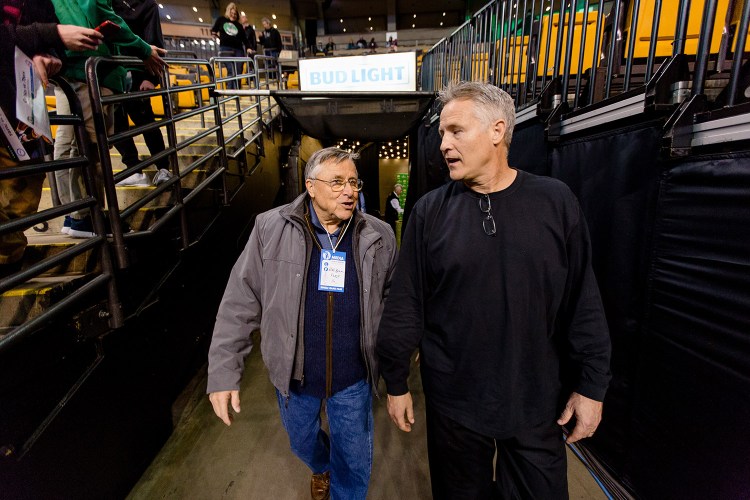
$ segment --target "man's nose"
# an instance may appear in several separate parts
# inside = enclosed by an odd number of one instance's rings
[[[441,140],[440,147],[440,151],[444,154],[450,147],[450,143],[447,138],[447,137],[444,136]]]

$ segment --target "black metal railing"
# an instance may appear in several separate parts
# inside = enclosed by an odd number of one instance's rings
[[[280,84],[276,62],[270,58],[259,56],[263,63],[263,70],[255,70],[256,59],[239,57],[243,70],[232,77],[217,77],[214,72],[215,64],[222,64],[221,58],[211,62],[190,57],[164,59],[169,65],[157,89],[106,96],[98,82],[99,73],[114,65],[136,68],[144,66],[139,59],[119,57],[88,59],[86,66],[96,139],[95,146],[86,130],[80,103],[75,92],[63,79],[50,79],[63,90],[72,110],[72,115],[51,114],[52,125],[74,125],[76,142],[80,156],[52,161],[41,159],[25,162],[16,167],[0,169],[0,179],[9,179],[34,174],[38,175],[73,168],[82,168],[86,193],[99,193],[97,175],[104,185],[104,200],[93,194],[86,195],[81,199],[63,205],[53,194],[53,206],[28,216],[0,224],[0,235],[45,223],[82,209],[90,209],[95,237],[82,240],[68,248],[0,280],[0,301],[4,293],[86,252],[99,251],[99,272],[86,274],[85,283],[23,324],[6,328],[0,338],[0,353],[81,305],[81,300],[106,287],[106,310],[102,313],[112,329],[122,326],[124,319],[115,278],[115,269],[129,266],[126,241],[159,232],[176,217],[180,218],[178,235],[181,247],[186,248],[201,237],[189,235],[186,210],[204,190],[211,188],[219,190],[217,211],[229,202],[234,193],[228,193],[225,177],[228,166],[227,144],[231,142],[235,158],[253,144],[257,144],[259,157],[263,155],[263,130],[278,114],[278,105],[269,98],[221,97],[215,89],[225,87],[228,81],[244,81],[253,88],[278,88]],[[164,150],[114,173],[110,147],[119,142],[156,129],[167,139]],[[129,176],[164,159],[168,160],[172,178],[155,188],[143,190],[143,196],[123,207],[118,199],[116,184]],[[162,116],[155,122],[117,132],[109,130],[105,117],[112,108],[136,99],[149,99],[163,108],[156,113]],[[139,210],[156,200],[167,204],[166,209],[147,227],[124,233],[125,222]],[[205,168],[207,175],[186,189],[184,183],[188,176],[200,168]],[[101,165],[99,173],[89,153],[91,147],[96,147]],[[200,117],[201,126],[191,130],[186,124],[188,119]],[[235,103],[233,112],[226,105],[229,100]],[[54,195],[56,190],[53,177],[50,183]],[[190,154],[190,162],[182,161],[185,154]],[[225,129],[232,130],[225,142]],[[110,224],[105,223],[105,205]],[[243,180],[236,186],[235,193],[242,187]],[[167,191],[170,199],[162,200]]]
[[[137,228],[126,236],[130,238],[142,236],[158,231],[175,217],[180,217],[180,240],[182,248],[187,248],[191,243],[185,210],[186,202],[182,197],[183,180],[199,166],[206,165],[212,158],[217,158],[219,164],[212,174],[212,180],[227,170],[223,136],[218,106],[209,99],[207,103],[202,98],[204,90],[209,94],[215,87],[213,80],[213,69],[207,61],[183,59],[166,59],[169,66],[162,77],[160,88],[150,91],[103,96],[99,82],[99,72],[115,65],[130,67],[142,67],[143,63],[139,59],[118,57],[106,58],[90,58],[86,64],[87,77],[91,93],[99,152],[102,163],[104,187],[112,232],[113,246],[118,268],[128,267],[127,252],[123,232],[124,222],[140,209],[162,197],[168,190],[172,196],[171,206],[153,225],[146,229]],[[150,98],[155,96],[162,99],[164,113],[161,121],[113,134],[109,132],[104,121],[105,109],[136,99]],[[167,144],[165,150],[115,174],[112,165],[109,146],[156,128],[166,130]],[[127,206],[121,208],[117,193],[116,184],[138,171],[164,158],[168,158],[173,178],[151,190],[145,190],[144,195]],[[180,166],[179,155],[198,140],[210,136],[216,141],[217,146],[187,167]],[[179,139],[176,129],[182,121],[199,115],[204,125],[207,118],[215,124],[204,131],[196,131],[191,135],[182,127]],[[193,192],[205,189],[209,185],[204,182],[193,188]],[[180,107],[180,100],[190,100],[184,107]],[[201,81],[200,75],[207,75],[206,81]]]
[[[486,5],[450,35],[434,45],[421,61],[421,89],[435,91],[453,81],[462,80],[488,81],[504,89],[514,97],[519,109],[538,102],[544,92],[553,92],[555,105],[564,104],[569,111],[590,106],[636,89],[643,89],[655,77],[658,67],[680,57],[687,61],[691,77],[677,85],[669,103],[676,104],[690,96],[705,94],[711,102],[724,86],[714,84],[707,86],[707,80],[726,80],[729,97],[722,105],[731,106],[737,103],[750,11],[745,3],[714,0],[656,0],[652,3],[639,0],[616,0],[609,2],[582,0],[557,3],[546,0],[493,0]]]
[[[0,295],[87,252],[98,252],[100,272],[84,285],[68,294],[53,306],[19,326],[14,327],[0,339],[0,353],[38,331],[45,325],[55,320],[95,291],[107,290],[107,312],[110,327],[117,328],[124,322],[114,276],[110,247],[107,241],[104,218],[101,208],[103,200],[98,200],[94,194],[83,198],[4,223],[0,223],[0,234],[6,234],[25,229],[85,209],[89,210],[97,236],[84,240],[80,240],[66,249],[32,264],[18,272],[0,280]],[[79,156],[52,161],[41,158],[21,163],[17,167],[0,169],[0,179],[11,179],[31,175],[37,175],[77,168],[81,170],[87,193],[95,193],[95,163],[90,161],[89,144],[80,102],[71,86],[63,78],[50,78],[51,82],[63,91],[69,102],[71,115],[51,115],[50,124],[73,126]]]

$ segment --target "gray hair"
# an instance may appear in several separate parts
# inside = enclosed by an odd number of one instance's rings
[[[359,159],[360,155],[357,153],[350,152],[334,147],[329,147],[316,151],[308,160],[305,169],[304,175],[305,179],[315,179],[319,170],[324,163],[333,162],[335,165],[348,160],[354,162]]]
[[[267,23],[272,24],[270,19],[267,17],[263,17],[261,21],[261,23],[269,22]]]
[[[515,123],[515,104],[512,97],[508,93],[493,85],[488,83],[465,81],[463,82],[451,83],[438,93],[438,98],[443,106],[454,100],[467,100],[473,102],[477,118],[489,125],[500,119],[506,124],[506,130],[503,141],[509,150]]]

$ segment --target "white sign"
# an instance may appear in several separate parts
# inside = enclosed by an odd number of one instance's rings
[[[299,60],[300,76],[300,90],[307,91],[416,91],[416,52],[405,52],[401,53],[303,59]]]

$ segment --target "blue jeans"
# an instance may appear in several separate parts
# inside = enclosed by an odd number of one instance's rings
[[[219,51],[225,57],[247,57],[247,56],[244,50],[225,46],[220,46]],[[237,70],[242,68],[243,63],[235,62],[222,63],[227,70],[227,77],[234,77],[238,72]],[[237,89],[237,81],[233,79],[226,82],[227,88],[230,89]]]
[[[365,379],[335,394],[326,400],[326,412],[328,417],[330,436],[321,429],[320,412],[323,400],[312,396],[302,395],[291,392],[288,400],[277,391],[277,395],[282,421],[289,436],[291,449],[315,474],[330,471],[331,477],[331,498],[335,500],[353,500],[366,498],[371,471],[373,452],[373,424],[371,388]]]

